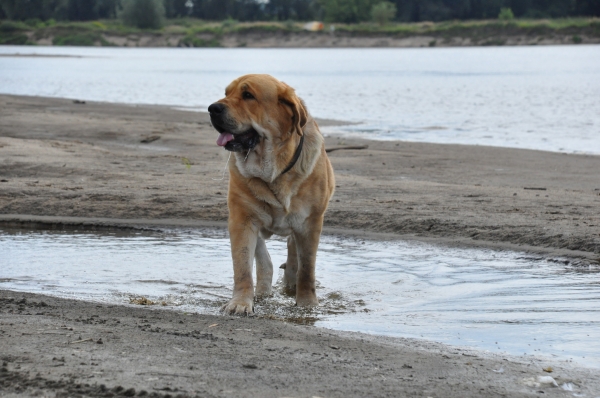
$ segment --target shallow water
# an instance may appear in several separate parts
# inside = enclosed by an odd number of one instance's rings
[[[0,57],[0,93],[62,97],[113,102],[172,105],[205,111],[208,105],[222,97],[227,84],[236,77],[248,73],[270,73],[295,87],[314,116],[356,122],[358,125],[324,129],[331,134],[353,135],[367,138],[512,147],[568,152],[600,153],[600,45],[580,46],[498,47],[393,49],[148,49],[0,46],[0,54],[70,55],[74,57]]]
[[[319,309],[309,311],[293,307],[294,299],[282,293],[279,284],[275,296],[257,304],[256,313],[296,322],[337,329],[393,336],[415,337],[516,355],[543,355],[573,360],[586,366],[600,367],[600,268],[578,267],[561,262],[536,259],[521,253],[439,247],[417,242],[382,242],[323,235],[320,246],[317,266]],[[114,303],[125,303],[142,296],[173,309],[215,314],[231,295],[232,273],[227,233],[221,230],[178,230],[147,232],[33,231],[0,229],[0,288]],[[285,261],[285,241],[269,240],[268,245],[275,266]]]

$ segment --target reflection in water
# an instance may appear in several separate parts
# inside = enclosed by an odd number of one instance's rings
[[[600,269],[596,267],[577,267],[561,261],[550,261],[513,252],[438,247],[418,242],[381,242],[325,235],[321,242],[317,265],[319,308],[309,310],[295,307],[294,298],[283,293],[279,284],[273,297],[259,301],[255,306],[258,315],[297,323],[386,335],[425,338],[451,344],[472,346],[519,355],[541,354],[573,359],[585,365],[600,367]],[[181,310],[215,314],[231,295],[232,273],[228,238],[224,230],[203,229],[141,232],[44,231],[0,230],[0,288],[125,304],[134,299],[143,297],[157,303]],[[270,240],[268,244],[275,266],[285,261],[285,240]]]

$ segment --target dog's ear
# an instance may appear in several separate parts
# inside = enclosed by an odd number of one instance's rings
[[[294,131],[301,136],[303,135],[303,129],[307,122],[308,118],[308,113],[304,103],[296,94],[293,88],[290,87],[284,83],[282,83],[282,89],[279,93],[279,101],[292,109],[292,126]]]

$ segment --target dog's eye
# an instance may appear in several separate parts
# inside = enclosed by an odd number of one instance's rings
[[[242,98],[246,100],[256,99],[255,98],[251,93],[250,93],[246,91],[245,90],[242,94]]]

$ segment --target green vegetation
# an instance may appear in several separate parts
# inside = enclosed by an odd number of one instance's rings
[[[52,43],[56,45],[143,45],[140,41],[144,35],[144,45],[150,41],[190,47],[219,47],[224,36],[255,33],[284,34],[303,31],[303,21],[326,21],[325,32],[305,32],[309,34],[361,35],[382,35],[398,37],[431,36],[430,46],[447,44],[451,38],[469,38],[475,44],[501,45],[511,36],[527,36],[541,39],[560,35],[575,44],[586,42],[586,37],[600,37],[600,0],[268,0],[0,0],[0,44],[19,44]],[[239,45],[244,46],[246,41],[238,40]]]
[[[507,21],[509,20],[513,20],[514,18],[514,14],[511,8],[505,7],[502,7],[498,16],[498,19]]]
[[[125,25],[136,27],[142,29],[161,29],[165,15],[165,8],[162,0],[123,0],[123,8],[119,15]]]
[[[370,21],[372,8],[383,1],[395,4],[396,10],[391,19],[398,22],[412,22],[491,19],[510,15],[505,10],[509,9],[515,18],[533,19],[579,17],[600,17],[600,0],[595,0],[268,0],[69,0],[0,0],[0,20],[4,19],[24,21],[35,20],[43,22],[53,19],[57,21],[86,21],[104,19],[116,19],[123,10],[127,10],[131,3],[137,3],[136,8],[159,9],[158,14],[164,14],[169,19],[190,17],[210,21],[220,21],[231,19],[243,22],[270,21],[305,21],[316,20],[339,23],[356,23]],[[156,28],[155,19],[151,18],[152,22],[148,24],[133,23],[137,27]]]
[[[536,20],[516,19],[508,21],[496,20],[450,21],[435,23],[431,22],[411,23],[396,23],[383,26],[369,23],[349,24],[335,24],[337,32],[348,32],[358,34],[372,34],[385,33],[390,35],[409,36],[421,35],[466,37],[481,36],[491,36],[500,34],[507,35],[521,35],[584,34],[595,37],[600,36],[600,18],[567,18],[566,19]]]
[[[84,33],[59,34],[55,36],[52,41],[54,45],[61,46],[93,46],[97,45],[108,46],[114,46],[109,42],[100,34],[96,32],[82,32]]]
[[[0,45],[22,45],[29,44],[29,40],[28,36],[24,33],[30,29],[28,25],[20,22],[5,21],[0,24]]]
[[[30,44],[29,41],[28,36],[23,34],[6,34],[0,33],[0,45],[21,45]]]
[[[143,34],[155,37],[173,37],[169,44],[190,47],[219,47],[223,36],[234,34],[240,35],[254,33],[285,34],[303,32],[308,35],[330,34],[328,24],[322,32],[306,32],[301,29],[303,24],[291,21],[275,22],[241,22],[233,20],[227,20],[223,22],[209,22],[191,18],[166,20],[162,28],[156,29],[144,29],[123,24],[119,19],[82,22],[28,21],[0,21],[0,44],[32,44],[39,41],[56,45],[70,45],[85,46],[100,45],[104,46],[115,45],[115,38],[129,38],[137,41]],[[397,37],[428,36],[433,38],[429,44],[431,46],[441,45],[452,37],[468,38],[481,45],[500,45],[506,43],[506,38],[511,36],[550,37],[557,35],[567,36],[575,44],[582,43],[585,37],[600,37],[600,18],[566,18],[565,19],[537,20],[520,19],[506,20],[495,19],[489,20],[406,23],[389,23],[381,25],[373,22],[365,22],[354,24],[335,24],[335,35],[363,36],[380,35]]]
[[[7,21],[3,21],[0,25],[0,33],[12,33],[29,30],[31,28],[27,24],[20,22]]]
[[[381,26],[388,24],[392,20],[393,20],[397,12],[396,5],[388,1],[384,1],[373,6],[371,10],[371,17],[374,22]]]
[[[335,0],[319,0],[318,3],[322,10],[326,22],[354,23],[366,21],[370,18],[372,8],[381,0],[347,0],[343,1]]]

